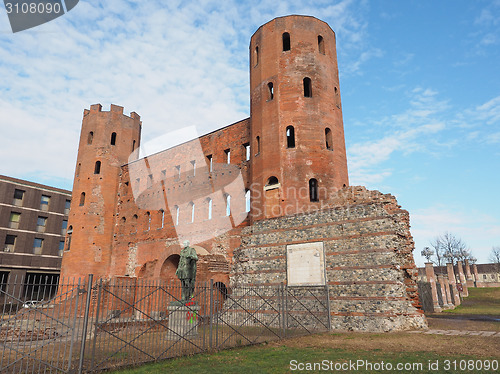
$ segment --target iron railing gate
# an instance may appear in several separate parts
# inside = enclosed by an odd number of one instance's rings
[[[94,283],[90,275],[86,283],[80,282],[68,284],[60,282],[56,294],[53,289],[49,293],[52,299],[32,307],[15,309],[12,305],[21,305],[29,298],[38,300],[42,298],[39,293],[47,293],[43,285],[18,284],[24,291],[12,286],[0,288],[3,295],[3,312],[0,324],[0,373],[71,373],[96,372],[161,360],[173,357],[258,343],[330,330],[328,287],[248,286],[239,286],[229,291],[221,282],[197,284],[194,297],[195,302],[180,306],[171,305],[179,301],[181,293],[179,282],[147,281],[124,277],[110,281],[100,280]],[[26,294],[27,288],[32,294]]]

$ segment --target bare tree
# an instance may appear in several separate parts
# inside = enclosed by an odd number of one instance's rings
[[[431,262],[432,258],[432,256],[436,253],[433,250],[428,247],[423,247],[425,248],[421,251],[421,255],[426,258],[427,262]]]
[[[497,272],[500,272],[500,246],[493,246],[489,257],[490,262],[494,264]]]
[[[438,266],[443,266],[450,261],[454,266],[457,261],[472,260],[473,258],[470,250],[463,240],[451,233],[445,232],[444,234],[436,237],[431,241],[431,246],[434,248],[435,256],[434,264]]]

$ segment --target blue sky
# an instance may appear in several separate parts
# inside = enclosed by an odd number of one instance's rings
[[[500,1],[326,1],[322,0],[277,2],[269,0],[239,1],[190,0],[142,1],[109,0],[105,1],[82,1],[68,14],[39,27],[12,35],[4,8],[0,14],[0,134],[4,146],[0,150],[0,173],[64,188],[71,189],[83,109],[100,102],[107,111],[111,103],[124,106],[126,114],[135,110],[143,119],[143,142],[184,126],[196,125],[198,133],[205,133],[247,117],[249,112],[248,44],[251,36],[260,25],[276,17],[291,14],[311,15],[328,22],[336,34],[350,182],[397,196],[399,203],[410,212],[413,235],[416,243],[415,258],[418,264],[424,263],[419,251],[437,235],[449,231],[464,239],[480,262],[486,262],[492,246],[500,244],[500,74]]]

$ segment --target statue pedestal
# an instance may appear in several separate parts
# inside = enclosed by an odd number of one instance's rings
[[[175,305],[167,306],[168,314],[168,327],[170,330],[167,335],[167,340],[177,340],[183,338],[195,338],[198,336],[199,312],[201,307],[197,305],[186,306],[182,305],[179,306]]]

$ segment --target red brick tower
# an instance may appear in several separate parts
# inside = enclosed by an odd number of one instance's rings
[[[281,216],[319,209],[332,193],[348,184],[348,177],[339,84],[335,36],[328,24],[313,17],[299,16],[288,16],[274,19],[259,28],[251,38],[250,53],[251,129],[253,156],[251,165],[252,191],[252,220]]]
[[[62,264],[61,276],[84,277],[91,273],[98,277],[108,277],[109,271],[115,223],[115,216],[118,205],[118,191],[121,166],[128,162],[130,154],[139,147],[141,131],[141,125],[140,116],[133,111],[130,117],[123,114],[123,107],[112,105],[110,112],[102,112],[100,104],[91,105],[90,110],[84,111],[72,196],[71,208],[68,223],[68,230]]]

